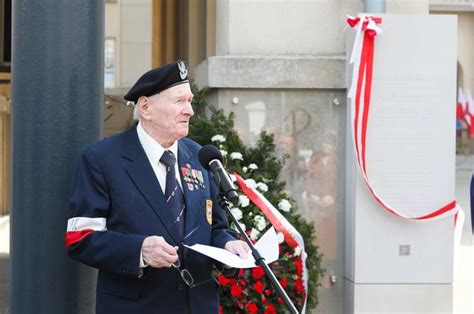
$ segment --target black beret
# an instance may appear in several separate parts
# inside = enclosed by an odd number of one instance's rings
[[[188,82],[188,71],[187,64],[181,60],[168,64],[162,66],[151,70],[142,75],[124,97],[125,100],[132,101],[136,103],[139,97],[144,96],[152,96],[166,89],[176,85]]]

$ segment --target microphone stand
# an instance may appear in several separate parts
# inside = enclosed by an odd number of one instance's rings
[[[256,261],[256,264],[262,267],[267,277],[277,291],[280,296],[284,301],[287,307],[291,313],[298,314],[298,312],[296,308],[282,287],[272,271],[269,266],[265,263],[265,259],[263,258],[250,240],[250,239],[233,215],[231,211],[228,203],[224,195],[223,196],[221,192],[217,197],[218,201],[222,208],[224,208],[237,228],[247,244],[248,244],[251,250],[252,254]]]

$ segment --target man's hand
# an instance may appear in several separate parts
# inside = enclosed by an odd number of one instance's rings
[[[152,267],[158,268],[165,267],[171,267],[174,262],[178,259],[177,251],[178,247],[173,247],[166,242],[163,237],[159,236],[151,236],[144,239],[142,246],[142,255],[144,262],[148,265]]]
[[[226,250],[232,253],[237,254],[243,259],[247,258],[250,249],[247,243],[243,241],[239,240],[234,240],[232,241],[228,241],[225,245],[225,250]]]

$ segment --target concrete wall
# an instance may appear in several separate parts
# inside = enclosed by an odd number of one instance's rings
[[[393,14],[429,14],[429,5],[428,7],[429,1],[427,0],[386,0],[386,12]]]
[[[115,85],[119,93],[123,91],[121,87],[125,90],[133,85],[138,77],[151,68],[151,42],[152,38],[151,33],[151,0],[119,0],[115,2],[106,3],[105,33],[105,37],[115,39]]]
[[[120,60],[121,66],[119,86],[132,86],[139,76],[140,76],[151,68],[151,23],[151,0],[120,0],[121,10],[120,21],[121,29],[120,33],[121,37],[120,43],[121,56]]]
[[[298,0],[294,1],[274,0],[223,0],[217,2],[217,22],[216,55],[314,55],[343,54],[345,50],[344,45],[344,35],[342,31],[344,27],[345,14],[354,14],[361,10],[362,5],[361,1],[355,0],[342,1],[326,0]]]

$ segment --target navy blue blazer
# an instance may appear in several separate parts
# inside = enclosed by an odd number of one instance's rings
[[[98,314],[107,313],[183,313],[187,295],[192,313],[218,313],[219,303],[216,283],[211,278],[212,260],[200,254],[183,248],[182,243],[190,245],[199,243],[223,248],[226,242],[234,239],[228,229],[227,220],[215,197],[218,192],[207,171],[200,165],[197,155],[200,145],[188,139],[179,139],[178,160],[186,205],[185,235],[190,235],[183,240],[171,230],[172,218],[167,210],[162,190],[146,155],[139,141],[135,125],[127,131],[84,148],[78,163],[70,203],[71,212],[66,239],[69,255],[76,260],[99,269],[97,285],[96,310]],[[162,236],[171,245],[178,245],[181,261],[193,276],[196,283],[208,281],[193,288],[187,287],[176,268],[139,268],[141,246],[145,238],[152,235]],[[201,172],[203,185],[187,184],[183,175],[183,167],[194,170],[194,174]],[[212,207],[212,219],[208,216]]]

